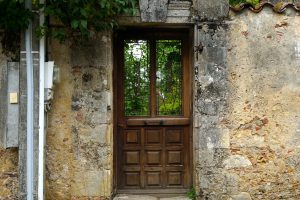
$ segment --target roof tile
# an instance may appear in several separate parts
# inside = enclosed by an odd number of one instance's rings
[[[261,0],[259,4],[254,6],[249,3],[242,3],[235,6],[230,6],[231,10],[238,12],[248,8],[253,12],[257,13],[261,11],[262,11],[265,6],[270,6],[272,7],[274,12],[279,13],[283,13],[288,7],[293,8],[297,11],[300,11],[300,0]]]

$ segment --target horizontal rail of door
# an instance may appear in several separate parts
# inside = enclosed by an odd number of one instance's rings
[[[127,119],[126,121],[126,125],[129,126],[175,126],[173,125],[179,126],[188,125],[191,123],[191,119],[189,118],[141,118],[137,119]],[[120,127],[125,126],[122,124],[118,124]]]

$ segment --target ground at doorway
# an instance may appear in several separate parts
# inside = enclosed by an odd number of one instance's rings
[[[189,198],[184,196],[170,197],[165,197],[161,198],[153,196],[141,195],[131,195],[121,194],[123,195],[118,195],[112,200],[190,200]]]

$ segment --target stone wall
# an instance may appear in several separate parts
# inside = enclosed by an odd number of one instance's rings
[[[257,14],[247,11],[237,14],[232,13],[227,21],[216,21],[209,23],[199,23],[198,43],[204,46],[203,52],[196,55],[196,72],[194,113],[195,173],[195,184],[200,197],[206,199],[300,199],[300,167],[299,146],[300,122],[299,118],[300,108],[300,52],[299,48],[300,20],[299,15],[290,10],[284,15],[276,14],[266,7],[261,13]]]
[[[3,200],[9,200],[18,199],[18,153],[17,149],[13,148],[14,149],[4,149],[0,148],[0,161],[1,159],[0,166],[0,199]]]
[[[83,199],[87,197],[95,199],[104,199],[111,196],[112,190],[113,161],[112,152],[112,61],[112,47],[111,34],[107,33],[100,36],[93,41],[83,45],[75,46],[61,45],[55,42],[51,42],[50,52],[50,56],[60,68],[60,83],[55,86],[53,104],[48,117],[47,141],[46,174],[46,196],[48,200],[59,199]]]
[[[231,13],[227,19],[228,4],[226,0],[212,1],[216,4],[207,3],[206,7],[200,7],[208,1],[194,1],[194,8],[199,7],[194,17],[190,16],[189,3],[169,7],[166,23],[192,24],[196,22],[195,41],[196,50],[194,68],[194,117],[193,141],[194,153],[194,185],[200,199],[267,199],[298,199],[300,195],[300,131],[299,115],[300,111],[300,40],[300,18],[292,9],[281,15],[276,14],[266,7],[261,13],[255,14],[249,11],[244,11],[239,14]],[[55,87],[53,104],[48,117],[46,171],[46,199],[101,199],[110,198],[113,193],[113,172],[112,87],[112,47],[111,34],[104,34],[87,44],[76,46],[61,45],[54,41],[50,41],[49,56],[61,69],[61,81]],[[144,24],[137,18],[123,17],[122,25]],[[182,7],[184,18],[174,14]]]
[[[18,197],[18,153],[17,149],[13,148],[9,149],[4,149],[2,144],[3,140],[2,141],[4,132],[0,131],[0,199],[7,199],[5,200],[12,199],[17,199]],[[2,54],[2,50],[0,45],[0,91],[3,91],[2,88],[5,85],[1,83],[4,78],[4,71],[5,67],[3,66],[7,65],[7,57],[6,57]],[[1,100],[0,105],[0,119],[0,125],[2,126],[3,119],[4,121],[3,110],[4,106],[6,106],[6,102]]]

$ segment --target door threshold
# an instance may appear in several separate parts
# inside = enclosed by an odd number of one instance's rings
[[[143,189],[119,189],[118,191],[117,189],[117,194],[122,194],[139,195],[147,195],[160,197],[165,196],[185,196],[186,194],[189,190],[187,189]]]
[[[190,200],[187,196],[183,195],[170,194],[166,195],[168,194],[159,195],[161,194],[153,194],[145,195],[139,194],[141,195],[133,194],[118,194],[112,199],[115,200]]]

